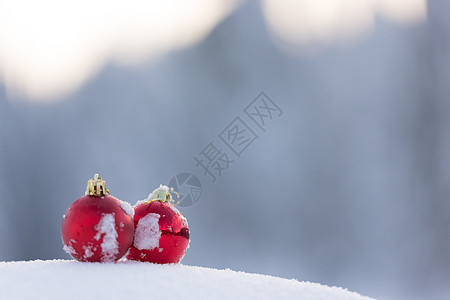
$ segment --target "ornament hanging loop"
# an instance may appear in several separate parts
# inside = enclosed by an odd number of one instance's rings
[[[106,182],[98,175],[100,174],[95,174],[93,179],[88,180],[87,187],[87,189],[85,195],[97,196],[98,197],[103,196],[109,194],[109,190],[107,189],[106,188]]]
[[[179,193],[178,193],[172,188],[170,188],[170,192],[175,193],[177,195],[178,201],[175,203],[172,198],[172,196],[170,200],[171,204],[173,204],[175,206],[179,204],[181,200],[180,197]]]

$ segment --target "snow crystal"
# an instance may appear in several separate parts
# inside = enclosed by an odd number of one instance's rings
[[[172,194],[170,194],[171,188],[168,187],[168,186],[160,184],[160,186],[149,194],[147,198],[143,200],[138,200],[134,206],[135,207],[139,205],[147,202],[154,199],[158,198],[157,195],[157,193],[161,193],[161,192],[165,193],[169,193],[170,197],[170,201],[172,202]]]
[[[84,252],[85,250],[84,257],[87,258],[88,258],[94,255],[94,252],[92,251],[92,247],[91,245],[89,246],[83,246]]]
[[[63,250],[67,253],[71,255],[77,254],[76,253],[76,252],[74,248],[70,245],[66,245],[64,244]]]
[[[114,261],[115,257],[118,253],[118,249],[119,245],[117,240],[118,234],[115,227],[116,227],[114,214],[105,214],[100,220],[95,229],[98,231],[98,232],[94,238],[97,240],[99,240],[103,234],[103,240],[101,244],[102,252],[102,261]]]
[[[180,213],[180,212],[175,206],[171,205],[169,206],[170,208],[175,214],[179,215]]]
[[[160,215],[155,213],[149,213],[144,217],[139,220],[136,227],[134,245],[137,249],[142,250],[151,250],[159,246],[159,240],[161,236],[161,232],[159,226],[159,221]]]
[[[136,208],[138,205],[148,202],[148,200],[138,200],[134,206],[132,207]]]
[[[120,205],[121,207],[124,211],[124,212],[132,217],[134,217],[134,212],[135,212],[133,208],[128,202],[124,201],[120,201]]]
[[[188,223],[187,219],[183,216],[181,216],[181,218],[182,222],[185,227],[188,227]]]
[[[160,186],[149,194],[147,198],[143,200],[138,200],[134,206],[135,207],[143,203],[145,203],[156,198],[156,194],[158,191],[162,191],[170,194],[170,198],[172,201],[172,196],[170,193],[170,189],[168,186],[160,184]]]

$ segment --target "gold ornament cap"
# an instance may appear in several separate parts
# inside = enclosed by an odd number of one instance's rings
[[[106,189],[106,182],[98,175],[100,174],[95,174],[93,179],[88,180],[87,185],[87,187],[85,195],[95,196],[98,197],[110,194],[108,189]]]
[[[175,206],[179,204],[180,202],[180,195],[172,188],[170,188],[164,185],[160,185],[160,187],[156,189],[151,193],[147,199],[148,203],[154,201],[158,201],[167,202]],[[177,195],[178,201],[176,202],[173,200],[171,192]]]

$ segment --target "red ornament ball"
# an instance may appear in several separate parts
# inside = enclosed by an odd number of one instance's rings
[[[166,201],[160,200],[154,200],[146,202],[140,203],[135,206],[134,224],[135,226],[135,235],[133,243],[126,257],[127,259],[132,260],[162,264],[171,263],[179,263],[184,256],[189,244],[189,232],[187,220],[174,205]]]
[[[133,216],[132,218],[133,211],[130,205],[108,194],[99,196],[87,195],[76,200],[68,209],[63,218],[62,225],[62,237],[64,245],[64,249],[74,258],[79,261],[86,262],[114,262],[124,256],[132,243],[134,233]]]

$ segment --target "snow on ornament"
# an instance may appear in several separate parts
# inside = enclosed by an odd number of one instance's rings
[[[160,185],[160,187],[153,191],[146,200],[139,201],[134,207],[135,211],[134,217],[135,233],[133,244],[130,248],[126,258],[130,260],[163,264],[170,263],[179,263],[184,256],[189,244],[189,232],[187,220],[175,206],[179,203],[179,195],[172,189],[170,189],[166,186]],[[177,194],[178,198],[178,202],[174,203],[170,192]]]
[[[124,256],[132,243],[134,234],[133,215],[134,211],[129,204],[118,199],[110,195],[106,187],[105,181],[96,173],[94,178],[89,180],[85,196],[78,199],[70,206],[63,217],[62,226],[62,238],[64,245],[64,250],[77,260],[84,262],[114,262]]]

